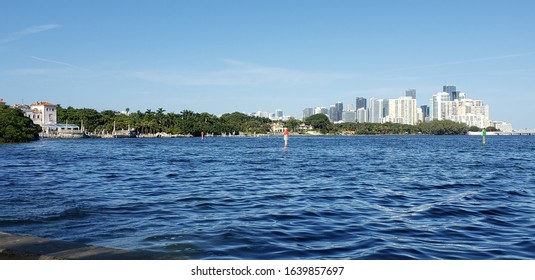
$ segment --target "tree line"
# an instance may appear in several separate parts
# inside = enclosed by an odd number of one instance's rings
[[[78,109],[71,107],[64,108],[58,105],[57,110],[57,115],[58,123],[71,123],[80,126],[83,124],[85,130],[92,133],[103,133],[110,132],[114,129],[134,129],[139,134],[167,133],[177,135],[187,135],[200,136],[203,131],[206,134],[221,135],[236,134],[240,132],[253,134],[254,133],[264,134],[270,132],[272,120],[265,118],[249,116],[245,114],[237,112],[221,115],[220,117],[207,113],[198,113],[188,110],[184,110],[179,113],[166,113],[163,108],[159,108],[155,111],[149,109],[144,112],[139,111],[131,112],[127,109],[125,114],[110,110],[106,110],[99,112],[94,109],[90,109],[86,108]]]

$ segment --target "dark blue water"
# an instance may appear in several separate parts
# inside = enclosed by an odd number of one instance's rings
[[[0,231],[127,249],[155,252],[161,258],[215,259],[535,259],[535,136],[488,137],[488,146],[482,147],[480,137],[371,136],[367,137],[290,137],[290,148],[285,150],[281,138],[104,139],[46,140],[26,144],[0,145]]]

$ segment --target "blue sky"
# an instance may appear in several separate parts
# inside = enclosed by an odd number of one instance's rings
[[[216,114],[238,111],[245,112],[282,110],[299,118],[304,107],[328,106],[336,102],[355,103],[355,97],[396,98],[404,95],[405,89],[416,88],[419,105],[427,104],[430,97],[447,84],[454,84],[470,98],[483,100],[490,106],[491,119],[511,122],[515,128],[535,127],[535,16],[535,1],[335,1],[222,0],[172,1],[23,1],[8,0],[0,2],[0,97],[10,103],[30,103],[41,100],[68,106],[120,110],[129,107],[132,111],[163,108],[170,112],[179,112],[185,109]]]

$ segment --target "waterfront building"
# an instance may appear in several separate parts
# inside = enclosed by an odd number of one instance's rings
[[[358,110],[362,108],[365,109],[367,109],[367,99],[363,97],[356,97],[356,110]]]
[[[40,134],[41,137],[66,138],[80,138],[84,137],[84,133],[78,125],[64,123],[60,124],[57,123],[57,105],[47,102],[40,101],[30,105],[20,104],[16,104],[12,106],[22,110],[25,116],[29,117],[37,125],[41,126],[42,130]]]
[[[2,99],[0,97],[0,107],[7,105],[6,104],[6,102]]]
[[[416,89],[408,89],[408,91],[407,89],[405,93],[407,94],[404,96],[408,97],[412,97],[410,98],[416,99]]]
[[[513,129],[512,124],[501,121],[492,121],[490,125],[497,129],[503,132],[505,132],[509,133],[513,131]]]
[[[271,132],[275,134],[281,134],[283,133],[285,128],[283,124],[284,123],[277,122],[273,122],[271,125]]]
[[[48,102],[44,102],[40,101],[33,104],[29,106],[29,112],[27,105],[21,105],[26,115],[31,118],[34,123],[42,127],[54,125],[57,123],[57,112],[56,105]]]

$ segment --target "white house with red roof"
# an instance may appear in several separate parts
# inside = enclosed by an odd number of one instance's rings
[[[57,122],[57,110],[56,105],[48,102],[39,101],[29,106],[32,112],[31,118],[33,122],[43,127],[48,126],[55,125]]]

